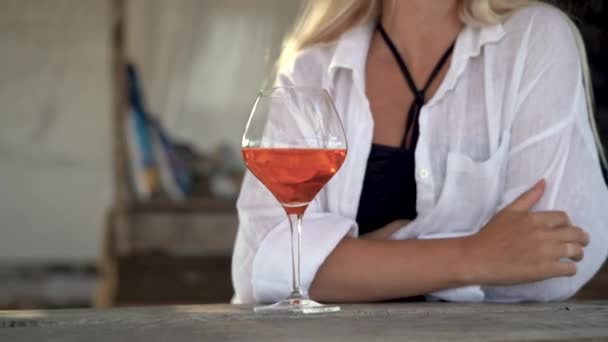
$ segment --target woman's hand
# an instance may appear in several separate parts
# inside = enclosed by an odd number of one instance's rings
[[[531,212],[532,208],[543,196],[546,185],[544,181],[541,181],[500,212],[477,234],[467,238],[463,241],[466,255],[470,258],[472,281],[486,285],[507,285],[531,282],[556,277],[576,275],[577,268],[575,262],[583,259],[583,247],[589,243],[589,236],[580,228],[572,226],[567,214],[559,211]]]
[[[360,236],[361,239],[376,240],[388,240],[391,235],[411,222],[412,221],[406,220],[396,220],[381,228],[369,233]]]

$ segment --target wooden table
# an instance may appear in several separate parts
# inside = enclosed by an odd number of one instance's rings
[[[287,315],[288,316],[254,314],[250,307],[222,305],[149,307],[100,310],[0,311],[0,341],[230,341],[288,341],[308,340],[351,341],[390,341],[443,340],[464,341],[487,340],[498,341],[527,340],[531,341],[568,340],[584,341],[608,340],[608,302],[579,302],[575,303],[512,305],[486,305],[431,303],[415,304],[377,304],[345,305],[340,313],[309,316]]]

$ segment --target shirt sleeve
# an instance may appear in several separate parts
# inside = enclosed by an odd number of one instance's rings
[[[232,263],[232,274],[235,291],[234,303],[264,303],[275,302],[287,297],[292,290],[292,261],[290,225],[285,212],[270,192],[251,173],[247,171],[237,203],[239,225]],[[357,235],[357,226],[355,221],[330,212],[327,203],[327,191],[331,191],[332,185],[331,180],[315,198],[308,208],[303,219],[301,249],[301,290],[306,293],[318,270],[328,256],[346,235]],[[299,67],[295,67],[280,74],[277,79],[278,86],[320,86],[321,80],[314,80],[314,74],[309,70],[320,69],[315,65],[300,65],[306,62],[306,57],[302,56]]]
[[[522,71],[512,124],[510,148],[505,182],[506,186],[501,208],[509,204],[518,196],[543,177],[547,181],[546,194],[533,210],[539,211],[558,210],[567,212],[574,224],[584,229],[590,236],[590,244],[584,249],[585,257],[578,265],[577,275],[513,286],[485,287],[486,300],[500,302],[537,301],[555,301],[569,299],[596,273],[606,259],[608,251],[608,190],[602,176],[600,163],[589,120],[585,90],[583,84],[581,58],[571,26],[563,17],[555,18],[536,18],[536,22],[543,21],[543,26],[533,24],[526,38],[529,52]]]
[[[290,225],[285,213],[277,201],[263,185],[249,172],[245,178],[237,206],[239,217],[239,228],[233,258],[233,281],[236,293],[235,303],[264,303],[277,301],[286,297],[292,290],[292,266]],[[304,216],[303,222],[301,250],[301,288],[306,294],[315,276],[317,271],[327,257],[346,235],[356,236],[357,227],[354,221],[323,210],[322,200],[317,199],[312,202]],[[319,193],[318,198],[326,197]]]

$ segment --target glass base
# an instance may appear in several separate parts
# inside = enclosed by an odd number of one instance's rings
[[[310,299],[304,298],[288,298],[271,305],[254,307],[254,312],[259,313],[289,313],[312,314],[328,313],[340,311],[340,307],[333,305],[326,305],[318,303]]]

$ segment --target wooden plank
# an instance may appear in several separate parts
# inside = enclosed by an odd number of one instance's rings
[[[237,231],[238,220],[236,214],[223,214],[205,213],[185,215],[161,212],[156,213],[134,214],[129,216],[130,244],[130,250],[118,250],[118,255],[123,255],[154,252],[163,252],[174,255],[194,255],[198,256],[213,255],[231,255]]]
[[[111,0],[111,21],[110,25],[111,33],[111,62],[113,93],[112,133],[112,145],[114,188],[114,204],[119,214],[123,210],[124,204],[131,199],[129,181],[128,154],[126,139],[124,132],[124,124],[127,113],[126,82],[126,73],[125,69],[126,61],[126,52],[125,27],[127,18],[126,5],[125,0]]]
[[[0,341],[51,341],[84,340],[91,342],[100,341],[175,341],[318,341],[429,341],[440,340],[463,341],[530,341],[575,340],[584,341],[608,339],[608,302],[583,302],[577,303],[502,305],[428,303],[404,304],[367,304],[345,305],[339,313],[309,316],[269,314],[262,315],[254,314],[249,306],[212,305],[208,306],[180,306],[112,309],[108,310],[73,310],[0,312]]]
[[[158,213],[203,214],[207,213],[212,214],[236,214],[236,204],[234,200],[224,200],[216,198],[194,198],[181,201],[177,201],[166,199],[157,199],[146,201],[128,203],[126,206],[126,210],[130,213],[134,214],[151,213]]]
[[[189,213],[185,215],[171,212],[152,212],[144,211],[123,217],[127,222],[123,225],[129,228],[129,240],[126,244],[115,233],[116,220],[122,218],[111,211],[107,217],[107,224],[102,246],[102,255],[99,265],[101,279],[95,302],[97,307],[105,308],[116,305],[138,304],[195,303],[227,302],[232,295],[230,272],[230,261],[237,228],[237,219],[235,214],[209,213]]]
[[[233,295],[230,272],[230,265],[231,257],[223,255],[199,257],[174,257],[160,254],[137,255],[117,259],[118,273],[118,279],[113,306],[187,304],[228,303]]]

